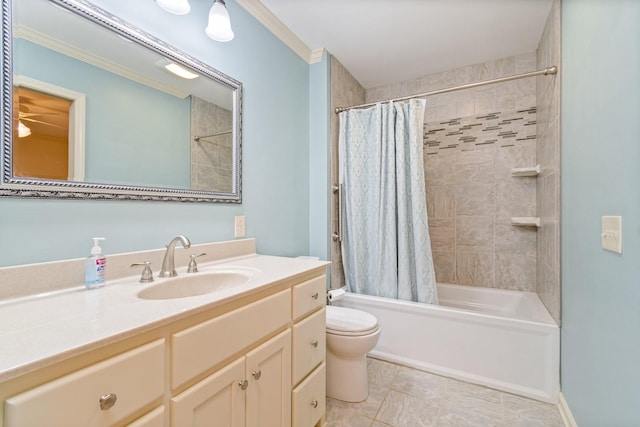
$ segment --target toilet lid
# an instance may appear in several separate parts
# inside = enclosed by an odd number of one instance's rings
[[[326,306],[326,323],[328,331],[345,332],[367,332],[377,328],[378,324],[376,317],[368,313],[358,310],[349,308],[334,306]]]

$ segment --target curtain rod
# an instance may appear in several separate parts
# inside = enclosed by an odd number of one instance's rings
[[[337,114],[346,110],[363,108],[373,106],[379,103],[393,102],[426,97],[438,94],[473,88],[486,85],[504,82],[518,79],[543,75],[556,75],[558,71],[558,66],[551,66],[541,70],[514,75],[495,79],[462,85],[424,93],[420,94],[403,97],[381,101],[348,107],[337,107],[334,112]]]

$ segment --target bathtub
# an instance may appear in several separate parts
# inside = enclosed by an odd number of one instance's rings
[[[348,293],[333,304],[362,310],[377,316],[382,332],[379,341],[370,356],[384,360],[539,400],[550,403],[557,403],[559,388],[559,329],[535,293],[447,284],[438,284],[439,306]]]

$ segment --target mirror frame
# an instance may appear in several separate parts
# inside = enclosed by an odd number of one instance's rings
[[[138,200],[196,202],[242,203],[242,173],[241,168],[242,146],[241,134],[242,128],[242,83],[236,80],[140,29],[107,12],[85,0],[48,0],[89,20],[129,39],[199,73],[233,90],[233,134],[234,138],[233,175],[234,186],[231,193],[157,187],[117,185],[14,177],[12,171],[13,109],[12,103],[13,89],[13,55],[12,0],[0,0],[2,4],[1,26],[2,44],[2,66],[0,72],[0,97],[2,104],[0,136],[1,140],[0,189],[0,197],[14,197],[103,200]]]

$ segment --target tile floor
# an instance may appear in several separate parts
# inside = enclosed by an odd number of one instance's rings
[[[427,426],[528,427],[565,427],[556,405],[552,405],[452,379],[401,366],[375,359],[368,358],[369,396],[365,402],[351,404],[327,398],[327,427],[414,427]]]

